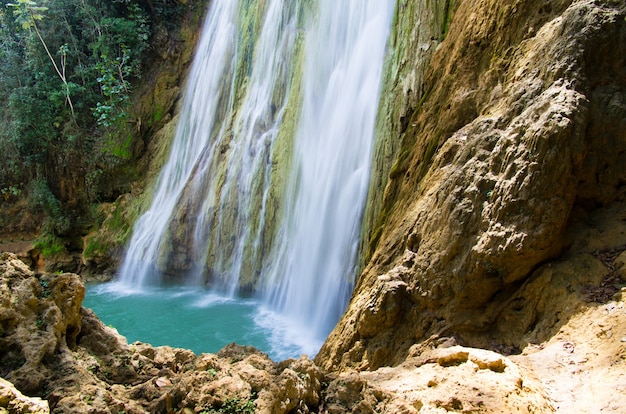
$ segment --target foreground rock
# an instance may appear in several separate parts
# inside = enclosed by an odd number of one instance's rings
[[[358,412],[412,413],[462,409],[483,412],[552,412],[551,406],[540,385],[507,358],[492,352],[454,346],[443,340],[433,341],[414,347],[406,363],[394,368],[384,368],[371,372],[326,373],[305,356],[276,363],[265,354],[253,348],[231,344],[216,354],[197,355],[187,350],[152,346],[140,343],[129,344],[112,328],[104,326],[89,309],[80,308],[85,289],[79,277],[73,274],[36,275],[12,254],[4,253],[0,255],[0,299],[2,306],[0,317],[0,368],[2,375],[24,394],[47,400],[27,399],[5,382],[1,382],[0,405],[12,412],[49,412],[62,413],[164,413],[257,412],[261,413]]]
[[[1,378],[0,379],[0,412],[19,413],[46,414],[50,412],[48,403],[40,398],[34,397],[26,397],[9,382]]]
[[[368,233],[371,251],[348,308],[315,360],[324,368],[380,372],[384,366],[403,366],[417,345],[448,336],[464,346],[489,349],[508,355],[530,377],[537,377],[556,412],[569,413],[626,412],[623,395],[626,376],[626,315],[622,296],[626,241],[626,163],[622,162],[626,149],[626,2],[603,0],[531,0],[510,2],[483,0],[452,2],[454,11],[447,36],[433,56],[424,78],[420,103],[408,109],[401,136],[402,142],[386,180],[375,228]],[[410,25],[397,29],[401,38],[415,30]]]

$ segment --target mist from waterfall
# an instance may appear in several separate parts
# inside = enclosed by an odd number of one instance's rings
[[[212,0],[195,56],[170,154],[156,184],[150,209],[134,224],[133,235],[118,278],[120,283],[134,290],[169,279],[204,285],[229,296],[248,291],[265,302],[258,323],[280,325],[285,337],[295,338],[304,351],[314,354],[347,305],[354,284],[362,214],[366,197],[385,48],[396,0],[350,0],[286,1]]]

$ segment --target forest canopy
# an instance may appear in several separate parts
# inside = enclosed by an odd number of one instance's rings
[[[133,89],[141,79],[142,70],[155,52],[149,45],[158,27],[176,24],[182,13],[183,5],[175,0],[13,0],[0,3],[0,109],[3,121],[0,125],[0,151],[4,158],[0,165],[0,201],[6,203],[19,199],[29,199],[29,208],[40,212],[46,219],[43,232],[53,237],[67,233],[84,214],[90,204],[102,198],[93,183],[107,171],[129,163],[136,120],[132,112],[131,99]]]

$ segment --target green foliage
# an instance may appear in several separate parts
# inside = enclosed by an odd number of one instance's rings
[[[65,247],[62,240],[58,237],[53,234],[48,233],[44,233],[35,241],[34,246],[35,249],[39,250],[44,257],[50,257],[58,254],[64,251]]]
[[[43,331],[46,330],[47,326],[47,324],[41,315],[39,315],[36,320],[36,325],[38,329]]]
[[[49,285],[49,281],[45,279],[39,279],[40,284],[42,288],[42,292],[41,297],[46,298],[51,296],[52,292],[52,291]]]
[[[127,62],[127,48],[123,47],[122,56],[112,60],[105,55],[102,56],[102,62],[97,63],[97,68],[101,76],[96,79],[100,83],[103,96],[105,97],[104,102],[97,102],[96,106],[93,110],[98,123],[102,126],[109,127],[126,118],[127,114],[124,109],[129,99],[129,92],[130,84],[127,79],[130,77],[131,71],[130,65]]]
[[[81,217],[89,217],[89,207],[93,202],[112,200],[120,194],[111,184],[110,177],[133,168],[133,158],[139,131],[134,124],[137,117],[132,111],[131,101],[134,87],[141,77],[143,68],[153,52],[148,44],[158,25],[177,25],[186,6],[175,0],[10,0],[0,3],[0,115],[0,152],[4,155],[0,167],[0,201],[15,202],[27,195],[32,213],[43,213],[46,218],[43,233],[51,238],[61,237],[85,222]],[[56,245],[46,238],[41,245]]]
[[[169,28],[171,28],[181,19],[184,9],[184,3],[177,0],[157,0],[149,2],[154,18]]]
[[[63,240],[59,235],[68,232],[72,224],[69,215],[64,209],[61,203],[54,195],[49,188],[45,180],[39,179],[33,181],[29,189],[29,203],[33,211],[39,211],[45,215],[45,219],[41,234],[35,242],[34,247],[41,252],[44,257],[48,257],[56,255],[66,250],[65,244]]]
[[[42,210],[50,216],[53,217],[59,217],[62,213],[61,204],[59,201],[50,190],[45,180],[40,179],[32,182],[30,190],[31,202],[34,207]]]
[[[254,414],[256,406],[255,400],[251,399],[241,400],[237,398],[232,398],[225,401],[224,405],[218,410],[222,413],[234,414],[238,413],[243,414]]]
[[[7,187],[1,188],[0,191],[5,201],[7,201],[12,197],[19,197],[21,194],[21,190],[18,186],[14,185],[10,185]]]
[[[131,85],[130,80],[132,76],[140,74],[140,57],[146,48],[149,35],[149,29],[147,16],[137,4],[127,1],[127,17],[103,17],[99,26],[107,35],[100,35],[96,41],[89,46],[94,52],[99,54],[100,59],[96,64],[96,68],[99,74],[97,78],[103,99],[97,102],[93,112],[99,125],[107,128],[114,125],[127,117],[126,108],[128,104]],[[114,49],[109,46],[111,39],[117,45]]]
[[[38,6],[34,1],[26,0],[17,0],[17,3],[7,3],[7,6],[15,8],[15,13],[14,13],[16,22],[24,29],[29,29],[35,26],[37,21],[40,21],[44,19],[44,12],[48,10],[48,7]]]
[[[179,0],[8,0],[0,3],[0,146],[3,160],[0,164],[0,202],[12,203],[28,198],[28,214],[46,217],[38,247],[49,255],[60,251],[64,248],[61,238],[76,236],[89,225],[90,206],[98,202],[115,200],[136,175],[135,151],[141,131],[137,128],[139,115],[132,112],[133,93],[142,75],[142,70],[153,57],[154,51],[150,44],[157,32],[162,39],[163,31],[179,27],[181,18],[189,6]],[[93,253],[106,250],[128,234],[128,223],[120,224],[113,222],[120,229],[112,238],[87,245]],[[163,108],[155,110],[155,118],[163,118]],[[7,225],[3,216],[0,225]]]
[[[44,7],[31,0],[17,0],[11,3],[0,3],[0,57],[3,63],[0,67],[0,99],[4,123],[0,128],[0,148],[10,150],[26,162],[10,164],[27,171],[10,171],[6,168],[0,168],[0,184],[3,176],[13,175],[32,176],[37,170],[54,175],[51,163],[52,156],[76,149],[85,154],[81,168],[89,168],[99,162],[101,144],[94,137],[106,135],[108,128],[119,130],[119,122],[128,116],[129,98],[133,84],[141,74],[142,61],[147,57],[148,43],[151,33],[148,14],[143,8],[148,5],[141,0],[116,0],[112,1],[92,0],[47,0]]]

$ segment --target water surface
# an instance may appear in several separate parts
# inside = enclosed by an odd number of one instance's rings
[[[112,283],[88,285],[83,307],[92,309],[105,324],[112,326],[131,343],[137,341],[148,343],[154,346],[164,345],[189,349],[196,353],[215,353],[230,343],[235,342],[241,345],[251,345],[266,353],[275,361],[306,354],[312,357],[321,345],[303,328],[289,325],[286,319],[268,309],[259,301],[254,299],[225,297],[194,286],[158,287],[145,287],[135,290],[129,289],[118,283]]]

